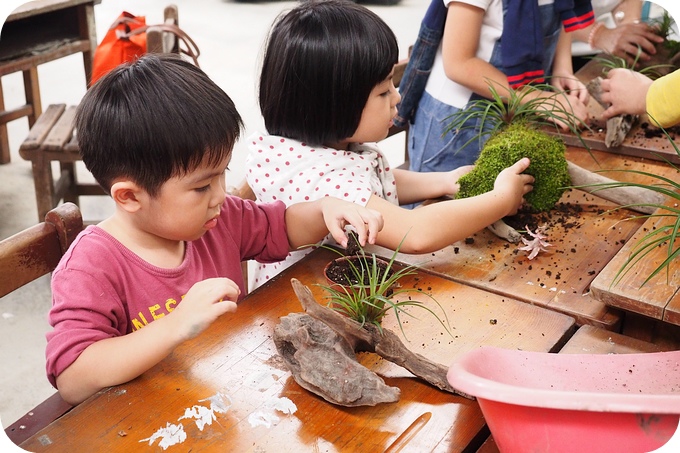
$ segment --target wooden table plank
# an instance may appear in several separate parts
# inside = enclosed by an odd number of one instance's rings
[[[163,426],[182,423],[187,437],[181,445],[181,451],[268,451],[284,448],[288,451],[384,451],[395,445],[414,451],[460,451],[471,446],[478,447],[487,435],[478,403],[439,390],[414,378],[409,372],[372,354],[362,353],[359,360],[385,378],[386,382],[401,389],[400,402],[372,407],[345,408],[333,405],[299,387],[284,366],[270,337],[279,317],[302,310],[289,282],[292,276],[311,288],[317,300],[322,301],[325,292],[315,284],[323,284],[322,268],[335,254],[322,248],[253,292],[241,303],[236,314],[223,316],[197,338],[183,344],[157,366],[131,382],[102,391],[22,444],[22,448],[31,451],[137,451]],[[405,326],[409,348],[447,366],[459,355],[483,344],[540,351],[557,351],[574,331],[573,318],[503,296],[486,292],[420,271],[402,283],[430,288],[433,296],[445,307],[452,327],[453,337],[448,337],[438,323],[425,313],[417,313],[419,320],[410,320]],[[215,421],[200,431],[192,419],[179,419],[193,406],[209,406],[205,399],[220,393],[230,406],[226,412],[215,414]],[[289,398],[298,410],[289,416],[276,411],[267,404],[281,397]],[[249,418],[260,413],[265,416],[276,415],[279,420],[270,427],[253,426]],[[387,315],[384,326],[398,332],[392,316]]]
[[[620,313],[590,295],[591,282],[639,228],[645,219],[631,219],[636,213],[623,209],[607,212],[616,206],[596,196],[577,190],[566,192],[560,202],[579,206],[583,211],[567,218],[568,228],[556,223],[548,232],[549,240],[553,245],[547,253],[541,253],[533,260],[528,260],[525,252],[519,251],[517,246],[498,238],[487,230],[479,231],[468,241],[460,241],[432,254],[424,255],[400,254],[398,260],[422,267],[438,275],[492,292],[508,295],[530,303],[549,308],[575,317],[578,324],[591,324],[610,330],[619,329]],[[590,152],[579,148],[567,148],[566,157],[572,162],[591,171],[630,169],[668,174],[676,172],[664,163],[597,151]],[[604,171],[606,176],[623,181],[650,182],[649,178],[642,175],[617,171]],[[374,248],[381,255],[390,255],[386,249]],[[554,210],[550,217],[560,217]]]
[[[639,353],[658,352],[669,349],[648,342],[633,338],[620,334],[591,326],[581,326],[560,351],[561,354],[608,354]]]
[[[667,247],[656,247],[616,282],[617,275],[641,239],[648,233],[665,225],[671,224],[671,219],[664,217],[649,217],[639,230],[612,260],[607,265],[593,282],[591,289],[594,297],[608,305],[650,317],[680,325],[678,314],[679,305],[677,292],[680,285],[680,267],[671,265],[669,275],[664,271],[658,274],[643,286],[645,279],[667,258]],[[668,201],[671,205],[676,202]]]

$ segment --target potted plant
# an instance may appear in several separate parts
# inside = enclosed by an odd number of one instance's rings
[[[332,247],[323,246],[337,254],[338,258],[332,260],[325,266],[324,273],[329,285],[320,285],[328,294],[329,307],[363,325],[369,323],[382,330],[381,321],[388,312],[393,312],[404,335],[401,319],[402,314],[412,315],[404,310],[408,307],[417,307],[431,313],[449,334],[447,314],[439,303],[431,296],[418,288],[402,287],[399,282],[402,278],[416,273],[415,265],[398,267],[395,262],[401,243],[388,260],[377,257],[374,253],[366,254],[360,245],[354,233],[350,231],[346,254]],[[419,300],[407,297],[413,293],[425,296],[439,307],[443,316],[443,320],[429,307]]]

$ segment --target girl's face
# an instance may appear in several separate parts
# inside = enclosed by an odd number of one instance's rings
[[[388,77],[373,88],[364,107],[358,127],[353,135],[339,144],[341,146],[333,146],[337,149],[346,149],[349,143],[358,143],[377,142],[387,137],[390,128],[393,124],[392,120],[396,116],[397,112],[396,105],[400,102],[401,97],[394,85],[393,80],[393,72],[391,72]]]
[[[219,213],[226,196],[225,175],[228,159],[216,166],[210,166],[203,164],[191,172],[181,176],[174,177],[165,182],[158,196],[149,200],[149,212],[153,218],[149,223],[153,225],[153,233],[162,238],[179,241],[189,241],[197,239],[217,225]]]

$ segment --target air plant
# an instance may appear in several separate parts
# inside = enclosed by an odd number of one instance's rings
[[[536,228],[535,232],[533,232],[525,225],[526,232],[534,239],[529,240],[523,237],[521,239],[525,245],[519,248],[519,250],[530,252],[527,259],[531,260],[534,259],[539,253],[547,251],[547,248],[553,245],[546,241],[549,237],[545,235],[546,227],[542,226]]]
[[[445,119],[450,121],[444,133],[478,127],[474,125],[463,125],[471,119],[479,120],[479,133],[461,147],[462,149],[474,140],[493,135],[509,125],[520,121],[538,127],[548,126],[559,130],[558,123],[566,124],[570,131],[575,135],[580,138],[584,148],[588,149],[587,145],[581,138],[580,127],[588,128],[587,124],[579,119],[570,111],[565,108],[562,103],[566,98],[562,97],[562,93],[554,91],[554,87],[547,84],[537,84],[524,86],[519,90],[509,90],[508,96],[502,96],[492,83],[488,81],[491,98],[484,98],[471,101],[466,108]],[[549,97],[533,97],[529,95],[539,92],[543,94],[550,93]],[[546,109],[547,101],[552,101],[551,107]]]
[[[367,323],[373,324],[382,332],[381,322],[383,318],[389,311],[393,311],[399,324],[401,331],[405,335],[402,324],[402,315],[414,316],[404,309],[408,307],[418,307],[432,314],[450,335],[448,318],[444,309],[434,297],[418,288],[405,288],[400,286],[399,281],[407,276],[416,274],[416,267],[412,265],[401,267],[394,265],[401,242],[388,261],[379,258],[373,253],[367,255],[357,243],[358,253],[349,256],[334,248],[321,245],[344,258],[350,258],[348,273],[345,277],[350,284],[340,284],[318,285],[329,293],[329,307],[359,322],[362,326]],[[441,310],[444,320],[421,300],[415,300],[410,297],[413,293],[425,296],[434,302]],[[406,296],[404,300],[397,300]],[[352,237],[350,233],[350,243]]]
[[[611,69],[626,69],[633,70],[648,77],[653,80],[658,78],[667,73],[671,69],[675,67],[670,64],[655,64],[647,66],[638,66],[640,53],[640,47],[638,46],[638,52],[631,64],[625,58],[609,54],[603,55],[599,55],[594,58],[602,68],[602,72],[606,75]]]

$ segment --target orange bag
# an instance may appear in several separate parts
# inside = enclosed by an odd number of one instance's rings
[[[97,80],[114,68],[121,64],[133,61],[147,52],[146,31],[151,27],[157,28],[164,32],[172,32],[178,40],[179,52],[189,56],[197,67],[200,52],[194,41],[182,30],[178,26],[170,24],[164,24],[148,26],[144,16],[136,16],[124,11],[114,22],[96,49],[93,58],[93,67],[90,85],[94,84]]]
[[[144,16],[135,16],[127,12],[123,12],[114,22],[96,49],[94,54],[92,74],[90,84],[94,84],[101,77],[117,66],[123,63],[132,61],[146,53],[146,33],[130,34],[131,31],[142,28],[146,31],[146,22]]]

